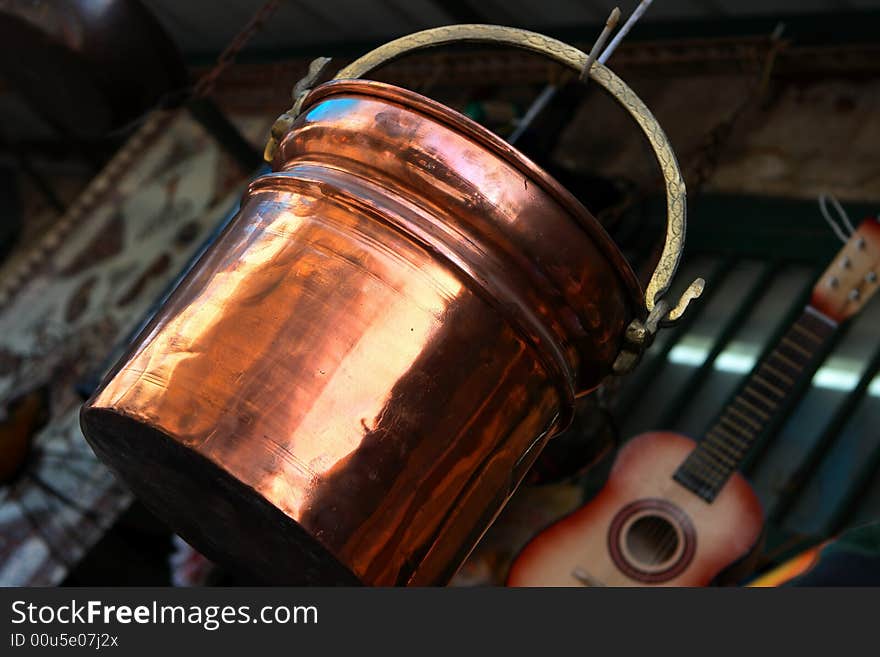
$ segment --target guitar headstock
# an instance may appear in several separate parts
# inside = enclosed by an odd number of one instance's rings
[[[824,314],[840,323],[858,313],[880,286],[880,218],[873,217],[863,221],[858,227],[815,285],[812,292],[811,305]]]

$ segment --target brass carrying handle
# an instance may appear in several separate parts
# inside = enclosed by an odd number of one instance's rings
[[[654,315],[653,331],[659,323],[673,322],[682,316],[690,300],[699,296],[703,288],[702,278],[693,282],[673,307],[664,302],[658,306],[662,296],[668,289],[679,264],[683,248],[686,223],[686,194],[685,185],[674,153],[663,130],[642,100],[612,71],[598,62],[593,62],[588,75],[625,108],[641,129],[652,147],[665,179],[667,206],[667,229],[664,248],[646,289],[645,304],[650,317]],[[423,30],[391,41],[371,51],[339,71],[334,79],[358,78],[389,62],[413,51],[455,43],[467,42],[505,45],[538,53],[580,72],[587,63],[587,54],[574,47],[544,35],[516,28],[492,25],[461,24]],[[313,61],[309,73],[294,91],[294,107],[277,120],[266,148],[266,159],[271,160],[280,141],[299,112],[302,100],[329,60],[323,58]]]

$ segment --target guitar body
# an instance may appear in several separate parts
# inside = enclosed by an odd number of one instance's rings
[[[637,586],[654,585],[677,586],[701,586],[709,584],[717,575],[750,553],[762,534],[763,514],[760,503],[746,480],[735,472],[710,504],[673,479],[675,471],[696,445],[690,438],[672,432],[652,432],[636,436],[621,449],[605,487],[590,503],[546,529],[525,547],[512,565],[508,580],[508,586]]]
[[[810,304],[755,367],[727,405],[706,430],[700,443],[672,432],[651,432],[635,437],[621,449],[607,483],[594,500],[542,532],[527,545],[513,563],[508,579],[509,586],[704,586],[752,553],[762,533],[763,515],[760,503],[748,483],[738,472],[753,444],[798,394],[798,383],[811,377],[840,323],[855,315],[880,287],[880,218],[869,217],[852,232],[841,250],[813,288]]]

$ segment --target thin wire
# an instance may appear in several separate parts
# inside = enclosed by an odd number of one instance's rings
[[[508,143],[513,145],[517,142],[530,126],[538,114],[542,112],[545,107],[552,99],[558,89],[557,85],[553,84],[548,84],[530,105],[525,114],[519,122],[514,130],[507,139]]]
[[[851,236],[855,231],[853,225],[848,215],[843,207],[835,197],[832,195],[829,197],[833,205],[845,224],[847,229]]]
[[[615,7],[609,15],[605,27],[597,40],[594,44],[579,77],[581,82],[587,82],[589,78],[589,71],[594,60],[604,64],[625,35],[649,6],[653,0],[643,0],[626,22],[621,30],[597,58],[596,54],[604,45],[610,33],[619,21],[620,13],[619,8]],[[507,139],[508,143],[515,144],[522,136],[534,120],[551,101],[563,83],[554,84],[548,84],[530,106],[523,117],[518,121],[516,127]]]
[[[599,56],[597,60],[600,64],[605,64],[622,40],[641,16],[649,7],[654,0],[643,0],[633,12],[608,45]]]
[[[838,238],[844,243],[848,242],[849,238],[854,232],[853,226],[847,214],[841,205],[833,195],[828,195],[823,193],[818,196],[818,204],[821,213],[826,222]],[[833,219],[828,211],[827,205],[829,199],[838,214],[839,220],[843,227],[839,223]]]

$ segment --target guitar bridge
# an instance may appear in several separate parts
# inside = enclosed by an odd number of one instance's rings
[[[596,579],[580,567],[575,567],[571,574],[582,586],[597,587],[604,587],[605,585],[600,581]]]

